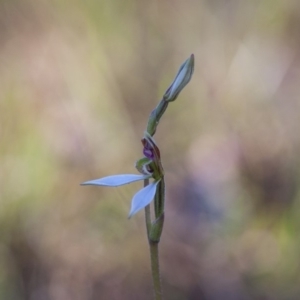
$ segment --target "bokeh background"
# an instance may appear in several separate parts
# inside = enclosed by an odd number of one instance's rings
[[[171,104],[161,121],[155,137],[161,151],[167,186],[166,220],[160,248],[162,275],[165,298],[177,300],[244,300],[300,299],[300,197],[299,193],[300,113],[300,2],[296,0],[259,1],[215,0],[157,1],[51,0],[1,0],[0,6],[0,300],[41,300],[152,299],[148,246],[146,239],[143,212],[127,220],[132,195],[141,187],[141,182],[117,188],[81,187],[80,182],[118,173],[135,173],[134,162],[141,157],[142,147],[140,142],[149,114],[173,79],[180,65],[191,53],[195,54],[195,70],[193,79],[175,102]]]

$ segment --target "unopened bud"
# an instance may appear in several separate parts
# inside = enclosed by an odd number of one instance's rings
[[[187,85],[191,78],[194,70],[194,55],[192,54],[182,65],[179,70],[173,82],[167,90],[164,95],[164,100],[168,102],[174,101],[178,96],[182,89]]]

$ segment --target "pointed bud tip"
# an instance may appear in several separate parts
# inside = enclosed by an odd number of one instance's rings
[[[193,52],[190,57],[190,59],[193,63],[194,65],[194,61],[195,59]]]
[[[194,54],[191,54],[189,58],[182,64],[173,82],[170,86],[165,93],[163,97],[165,101],[170,102],[174,101],[182,90],[189,82],[193,74],[194,70]]]

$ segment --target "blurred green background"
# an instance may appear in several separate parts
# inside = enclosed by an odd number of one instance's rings
[[[143,213],[139,213],[131,220],[127,219],[132,196],[142,185],[138,183],[118,188],[80,187],[81,182],[112,174],[135,173],[134,162],[142,156],[141,139],[149,114],[173,79],[180,65],[191,53],[195,54],[196,65],[193,79],[177,100],[171,104],[161,121],[155,137],[160,149],[166,175],[167,195],[165,226],[161,242],[161,259],[162,277],[166,300],[300,299],[300,197],[299,193],[300,45],[300,2],[296,0],[276,1],[199,0],[175,1],[27,0],[1,0],[0,5],[0,197],[0,300],[39,300],[152,299],[150,268]]]

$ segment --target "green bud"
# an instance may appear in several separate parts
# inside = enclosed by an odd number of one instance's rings
[[[178,96],[182,89],[187,85],[191,78],[194,70],[194,55],[192,54],[182,65],[179,70],[173,82],[164,94],[163,99],[168,102],[174,101]]]

